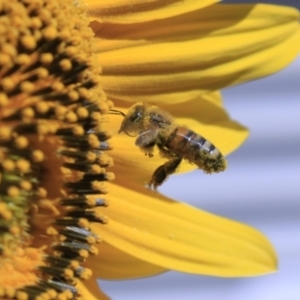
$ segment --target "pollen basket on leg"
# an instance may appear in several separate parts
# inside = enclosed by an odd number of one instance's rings
[[[74,6],[73,1],[12,0],[0,2],[0,205],[0,287],[1,297],[17,299],[80,299],[80,292],[76,287],[76,281],[88,279],[91,275],[91,271],[84,267],[84,261],[91,255],[97,255],[95,244],[101,241],[100,237],[89,230],[90,222],[107,223],[107,218],[95,211],[95,207],[107,207],[107,201],[100,195],[108,192],[108,182],[115,177],[105,169],[113,164],[105,151],[110,149],[108,132],[102,130],[103,115],[107,113],[112,106],[99,85],[100,68],[95,64],[93,56],[92,33],[80,8]]]

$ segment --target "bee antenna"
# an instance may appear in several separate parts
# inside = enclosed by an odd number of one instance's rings
[[[109,112],[110,114],[114,114],[121,115],[124,117],[126,116],[123,112],[116,110],[111,109]]]

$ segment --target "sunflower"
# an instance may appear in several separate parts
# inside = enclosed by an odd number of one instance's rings
[[[43,0],[4,1],[0,2],[1,51],[0,56],[0,168],[0,299],[38,300],[47,299],[106,299],[96,284],[96,278],[121,279],[156,275],[171,269],[190,273],[229,277],[265,274],[276,270],[276,255],[268,240],[259,232],[245,225],[213,215],[167,198],[143,187],[162,158],[156,155],[152,158],[145,158],[127,137],[121,135],[107,141],[120,127],[121,117],[108,114],[115,104],[115,109],[126,111],[131,101],[154,102],[178,117],[178,121],[200,132],[218,146],[225,155],[236,149],[247,138],[247,130],[229,118],[223,107],[218,89],[276,72],[292,61],[299,51],[299,16],[296,10],[264,5],[227,6],[214,4],[215,1],[137,1],[124,0],[104,2],[86,1],[75,6],[73,1]],[[181,170],[189,170],[192,166],[186,165]]]

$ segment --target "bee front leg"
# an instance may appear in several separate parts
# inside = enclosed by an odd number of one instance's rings
[[[150,158],[154,156],[153,151],[154,153],[154,148],[155,144],[152,144],[142,147],[139,148],[145,153],[145,156],[151,157]]]
[[[156,144],[158,134],[158,130],[150,130],[140,133],[136,140],[135,144],[144,152],[146,156],[153,157],[153,151],[154,147]]]
[[[164,164],[157,168],[153,174],[151,180],[148,185],[150,186],[148,187],[155,189],[159,186],[167,179],[168,175],[170,175],[174,173],[181,162],[182,160],[181,156],[168,161]]]

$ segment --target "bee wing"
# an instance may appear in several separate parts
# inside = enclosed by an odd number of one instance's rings
[[[157,113],[150,113],[150,119],[151,123],[160,127],[163,127],[165,125],[169,125],[171,124],[169,116],[167,119],[164,115]]]
[[[135,142],[136,145],[140,147],[147,147],[154,146],[156,142],[157,137],[159,130],[158,128],[152,128],[148,130],[140,133]]]

